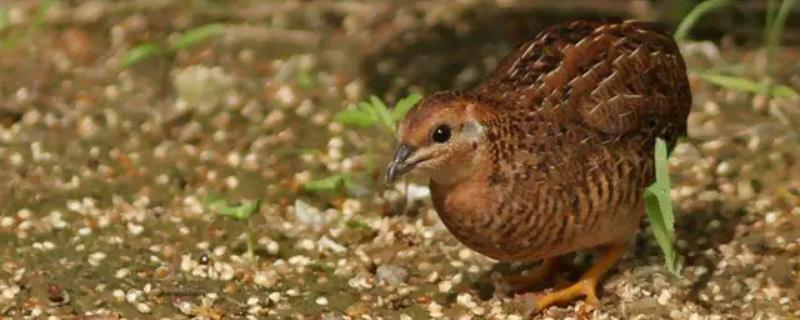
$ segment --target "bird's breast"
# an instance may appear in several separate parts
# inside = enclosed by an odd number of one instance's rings
[[[431,181],[432,199],[436,210],[443,223],[456,238],[470,248],[482,254],[501,261],[519,260],[522,255],[526,255],[530,252],[519,252],[520,247],[514,244],[520,239],[510,239],[507,234],[499,232],[508,226],[507,217],[502,216],[501,205],[506,195],[487,179],[476,179],[476,181],[467,182],[449,186],[438,185]],[[523,251],[528,251],[533,248],[528,247]]]

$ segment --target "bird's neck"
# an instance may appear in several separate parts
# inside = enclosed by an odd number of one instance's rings
[[[462,161],[438,170],[430,174],[431,184],[435,184],[441,188],[447,189],[451,189],[461,184],[477,181],[481,181],[490,175],[492,166],[485,163],[481,152],[476,152],[469,157],[465,157]]]

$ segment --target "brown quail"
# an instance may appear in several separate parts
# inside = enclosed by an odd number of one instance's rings
[[[644,213],[642,192],[654,179],[653,151],[656,138],[663,138],[671,149],[678,137],[685,134],[691,99],[685,66],[676,43],[669,34],[650,23],[634,21],[606,22],[577,21],[547,29],[513,50],[481,84],[472,90],[438,92],[428,96],[410,111],[398,127],[399,146],[386,174],[389,184],[411,169],[429,176],[434,206],[446,226],[461,242],[478,252],[501,261],[546,261],[538,274],[516,277],[513,282],[527,284],[540,280],[555,267],[555,257],[583,249],[602,248],[605,252],[575,284],[534,299],[536,310],[584,296],[589,304],[598,304],[595,289],[598,282],[622,255],[626,243],[634,237]]]

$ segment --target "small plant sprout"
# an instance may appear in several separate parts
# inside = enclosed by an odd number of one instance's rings
[[[353,182],[351,177],[345,174],[335,174],[321,179],[313,180],[309,181],[304,184],[304,188],[306,191],[317,192],[330,192],[340,190],[348,188],[352,186]]]
[[[226,29],[220,24],[210,24],[195,28],[180,34],[172,41],[147,42],[136,46],[126,53],[122,59],[121,65],[126,68],[130,67],[140,62],[154,57],[163,55],[172,56],[178,52],[222,34]]]
[[[771,77],[766,77],[761,81],[755,81],[744,77],[721,74],[716,72],[706,71],[699,74],[702,79],[715,85],[732,90],[759,94],[773,98],[794,98],[800,96],[796,90],[788,86],[775,84]],[[792,7],[796,4],[797,0],[783,0],[778,7],[778,0],[767,0],[766,23],[764,30],[764,45],[768,63],[772,60],[774,53],[780,45],[780,41],[785,24]],[[709,0],[700,3],[689,12],[680,23],[674,35],[675,39],[680,42],[686,40],[691,29],[700,18],[709,12],[734,5],[734,0]]]
[[[667,269],[675,275],[679,275],[680,271],[680,264],[674,243],[675,239],[675,232],[674,228],[675,220],[669,192],[671,187],[667,164],[668,157],[666,144],[664,140],[658,138],[655,147],[655,165],[656,179],[654,183],[644,191],[644,196],[646,211],[652,232],[664,256]]]
[[[126,53],[122,60],[122,66],[126,67],[126,68],[138,63],[147,59],[161,54],[164,50],[161,44],[153,42],[138,45]]]
[[[364,101],[349,109],[340,112],[335,115],[334,120],[344,125],[365,128],[371,128],[380,124],[384,131],[394,135],[396,130],[397,124],[413,106],[417,104],[421,99],[422,95],[416,93],[412,93],[398,101],[394,108],[390,110],[382,100],[376,96],[371,96],[368,101]],[[338,173],[323,178],[309,181],[304,184],[304,190],[312,192],[329,192],[346,190],[350,190],[354,185],[354,177],[349,173]],[[368,167],[372,167],[371,161],[374,153],[372,149],[367,150],[369,162]]]
[[[251,227],[250,218],[254,213],[259,211],[261,202],[262,201],[258,200],[242,203],[238,205],[232,205],[224,198],[214,195],[208,195],[203,202],[207,209],[221,216],[245,223],[245,227],[246,255],[249,261],[255,261],[253,233]]]
[[[13,48],[15,47],[24,41],[31,38],[35,33],[39,31],[45,22],[46,15],[55,2],[55,0],[45,0],[40,4],[35,13],[33,20],[27,29],[23,30],[10,30],[9,34],[4,39],[0,39],[0,48]],[[8,27],[10,23],[8,9],[0,6],[0,31],[2,31]]]
[[[354,126],[365,128],[373,127],[379,123],[383,124],[384,129],[393,134],[395,134],[397,124],[414,105],[421,100],[422,96],[416,93],[412,93],[399,101],[391,111],[381,99],[375,96],[371,96],[369,100],[360,103],[354,108],[342,111],[335,115],[335,120],[343,125]]]

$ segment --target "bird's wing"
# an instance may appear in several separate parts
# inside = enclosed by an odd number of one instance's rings
[[[691,98],[684,64],[676,44],[669,34],[660,30],[654,24],[632,21],[605,23],[579,21],[545,30],[533,39],[520,45],[476,90],[499,101],[503,108],[524,118],[550,120],[559,123],[581,123],[605,133],[615,135],[642,129],[655,130],[657,135],[680,135],[685,133],[685,120],[689,110]]]
[[[566,45],[573,44],[590,35],[601,23],[580,20],[564,25],[557,25],[544,30],[531,39],[520,44],[507,55],[487,78],[481,83],[479,91],[519,91],[541,82],[543,76],[556,68],[563,59],[563,53],[561,52]]]

